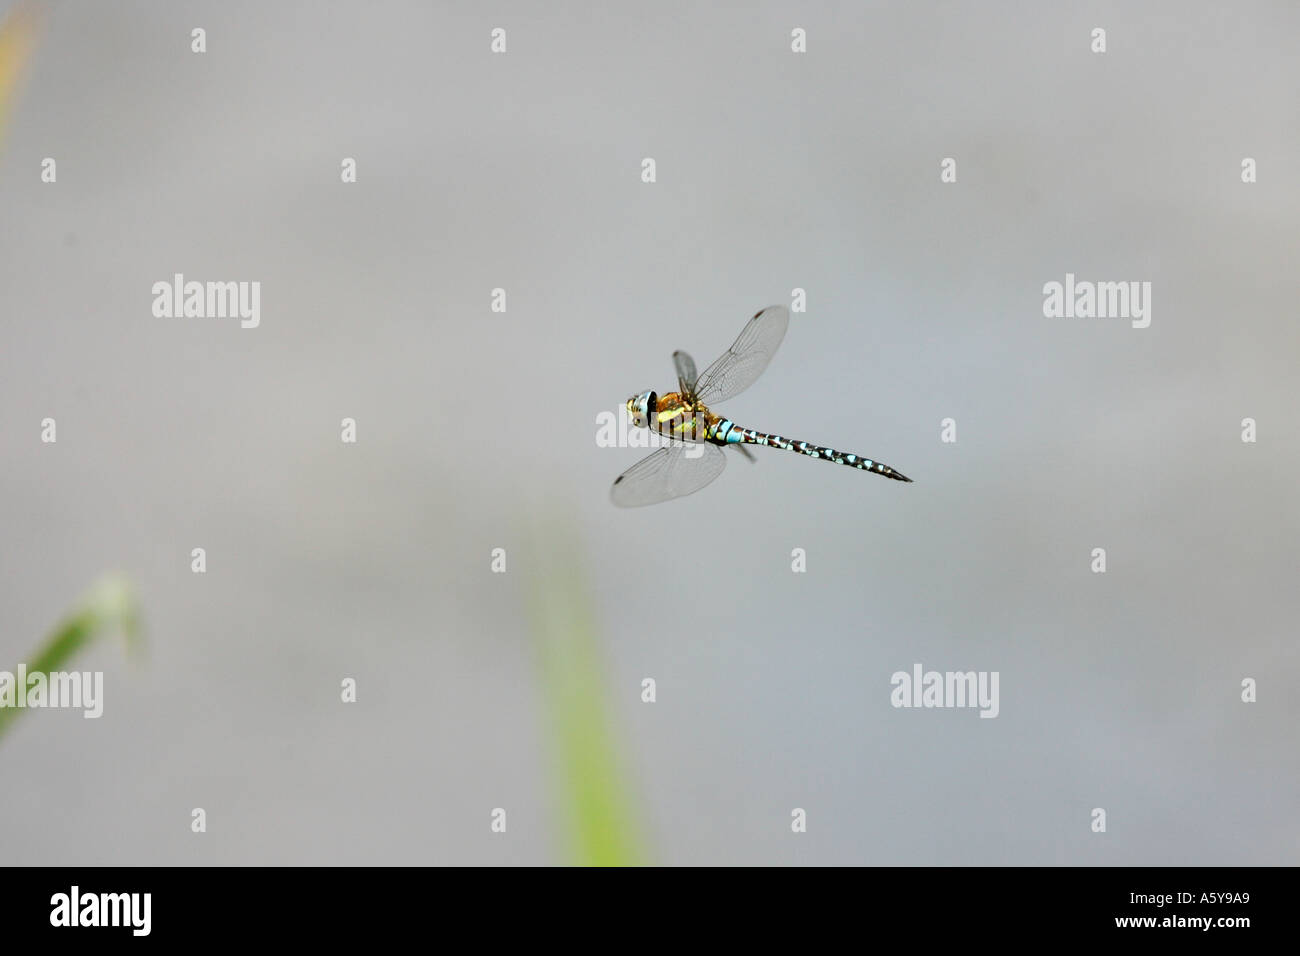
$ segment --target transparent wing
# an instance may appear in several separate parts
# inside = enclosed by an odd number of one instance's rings
[[[729,350],[704,371],[696,383],[695,394],[698,401],[708,405],[723,401],[738,394],[753,383],[765,369],[781,343],[789,323],[789,310],[784,306],[777,305],[766,308],[751,318]]]
[[[623,507],[644,506],[691,494],[714,480],[725,467],[726,460],[720,448],[710,444],[674,445],[662,448],[635,464],[616,479],[611,490],[611,498],[614,504]]]
[[[691,356],[683,351],[677,351],[673,353],[673,358],[679,383],[679,390],[688,402],[694,395],[694,391],[697,379],[696,366]]]

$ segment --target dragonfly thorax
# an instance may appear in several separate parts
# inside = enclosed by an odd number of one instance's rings
[[[653,391],[646,391],[630,398],[626,405],[632,423],[639,427],[646,427],[666,437],[689,442],[706,441],[709,437],[709,426],[716,417],[703,405],[689,400],[678,392],[665,393],[661,396]]]

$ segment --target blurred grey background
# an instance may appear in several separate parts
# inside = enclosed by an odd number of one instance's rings
[[[1292,3],[1020,4],[555,4],[62,2],[49,9],[0,153],[0,668],[13,669],[102,570],[121,568],[136,582],[148,621],[149,656],[138,667],[105,642],[76,662],[106,672],[105,716],[33,711],[0,742],[0,861],[19,864],[539,864],[564,860],[561,804],[527,608],[529,582],[577,548],[619,753],[651,862],[671,864],[1295,864],[1300,858],[1297,618],[1296,406],[1300,12]],[[596,416],[640,389],[674,386],[670,352],[687,348],[702,367],[728,346],[748,316],[800,287],[809,301],[761,382],[722,409],[740,423],[880,458],[916,479],[910,486],[762,448],[695,496],[636,512],[614,509],[607,488],[643,451],[596,447]],[[890,707],[890,674],[912,667],[1000,671],[1001,716]],[[153,317],[151,285],[179,271],[189,279],[261,281],[262,323]],[[1043,318],[1041,288],[1065,277],[1152,282],[1153,322]],[[342,677],[359,680],[357,704],[338,702]],[[339,442],[341,418],[358,420],[358,444]],[[341,158],[357,158],[358,183],[340,184]],[[938,182],[943,157],[958,160],[958,183]],[[190,573],[191,548],[207,548],[208,573]],[[190,833],[190,808],[206,808],[208,833]],[[508,834],[488,830],[496,806],[509,809]],[[507,29],[508,53],[489,53],[492,28]],[[1107,548],[1109,572],[1090,573],[1092,548]],[[1259,680],[1258,703],[1240,702],[1242,678]],[[191,28],[207,29],[207,54],[190,53]],[[641,678],[658,680],[658,703],[640,702]],[[808,833],[790,833],[791,808],[808,811]],[[58,420],[58,444],[39,442],[44,417]],[[1091,808],[1107,809],[1108,833],[1091,833]],[[1259,183],[1239,181],[1245,156],[1258,160]],[[1258,444],[1240,441],[1242,418],[1258,420]],[[658,183],[640,182],[642,157],[657,160]],[[57,158],[57,185],[38,177],[45,156]],[[807,54],[790,52],[792,28],[807,30]],[[1109,52],[1089,52],[1096,26],[1107,29]],[[790,572],[794,547],[807,549],[807,574]],[[507,549],[508,573],[490,573],[495,547]],[[507,313],[489,310],[494,287],[507,289]],[[939,441],[946,417],[957,420],[957,444]]]

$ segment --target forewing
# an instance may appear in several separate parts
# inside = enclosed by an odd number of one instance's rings
[[[693,397],[697,379],[696,366],[691,356],[683,351],[677,351],[672,354],[678,378],[680,391],[686,400],[690,401]]]
[[[709,405],[731,398],[753,384],[766,368],[782,341],[789,323],[789,311],[785,306],[777,305],[764,309],[751,318],[729,350],[709,367],[698,379],[695,389],[695,396],[699,402]]]
[[[648,505],[691,494],[714,480],[725,467],[726,460],[720,448],[710,444],[669,445],[656,451],[631,467],[616,479],[611,490],[611,498],[614,504],[624,508]]]

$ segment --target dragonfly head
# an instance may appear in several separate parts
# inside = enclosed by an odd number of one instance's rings
[[[625,404],[632,422],[637,427],[648,427],[652,416],[656,413],[657,394],[652,389],[630,397]]]

